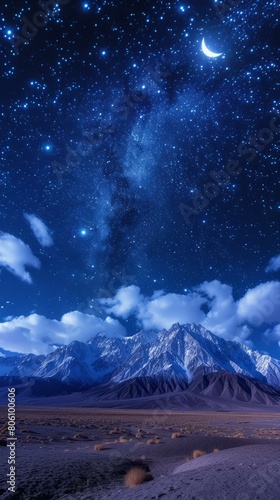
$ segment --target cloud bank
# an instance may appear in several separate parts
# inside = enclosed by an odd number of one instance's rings
[[[130,316],[135,316],[138,321],[139,328],[160,330],[169,328],[175,323],[195,323],[200,324],[217,335],[228,340],[234,340],[252,345],[250,338],[254,328],[267,324],[280,323],[280,282],[274,281],[263,283],[247,291],[241,299],[234,300],[232,287],[217,280],[209,282],[206,281],[186,294],[166,293],[162,290],[157,291],[150,297],[144,297],[137,286],[133,285],[121,288],[113,298],[99,300],[108,314],[112,314],[118,318],[126,319]]]
[[[280,344],[280,282],[274,281],[263,283],[249,290],[238,300],[234,300],[232,287],[217,280],[209,282],[206,281],[184,294],[166,293],[162,290],[157,290],[150,296],[144,296],[138,286],[134,285],[121,287],[112,298],[105,298],[99,299],[100,304],[108,315],[105,320],[101,319],[94,315],[75,311],[64,314],[60,320],[51,320],[43,316],[36,314],[9,319],[0,324],[0,346],[7,350],[11,350],[26,353],[30,352],[46,354],[54,350],[57,346],[69,344],[73,339],[85,342],[101,332],[108,336],[118,337],[127,335],[126,329],[120,322],[130,317],[135,318],[139,328],[147,331],[168,329],[175,323],[193,323],[200,324],[215,334],[227,340],[232,340],[246,344],[253,348],[254,333],[258,327],[263,327],[263,336],[266,343],[276,342]]]
[[[53,240],[51,236],[49,228],[46,225],[40,218],[33,214],[29,214],[25,213],[24,216],[26,220],[27,220],[34,235],[42,247],[49,247],[53,245]]]
[[[99,333],[103,333],[109,337],[113,336],[116,337],[126,335],[126,329],[115,319],[109,317],[103,320],[92,315],[84,314],[78,311],[73,311],[63,315],[60,321],[56,320],[52,320],[37,314],[32,314],[26,317],[22,316],[0,323],[0,344],[2,348],[23,353],[46,354],[51,353],[57,346],[67,345],[74,340],[77,340],[85,342]]]
[[[26,269],[27,266],[32,267],[38,269],[40,268],[40,262],[38,258],[33,254],[29,246],[20,239],[8,233],[0,232],[0,265],[20,278],[25,282],[32,283],[31,277],[29,273]]]

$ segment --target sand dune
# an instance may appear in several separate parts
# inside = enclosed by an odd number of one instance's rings
[[[254,500],[258,499],[275,500],[279,498],[280,484],[280,445],[250,445],[209,454],[176,467],[172,474],[160,477],[130,490],[112,493],[95,497],[96,499],[114,498],[118,500],[149,500],[161,498],[171,500],[179,499],[190,500]]]

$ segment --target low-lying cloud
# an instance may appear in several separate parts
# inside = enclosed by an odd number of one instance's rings
[[[130,318],[135,318],[139,328],[147,331],[168,329],[175,323],[185,324],[190,323],[200,324],[215,334],[227,340],[232,340],[243,343],[253,347],[254,333],[259,326],[263,328],[263,337],[266,343],[280,343],[280,282],[274,281],[263,283],[249,290],[238,300],[234,300],[232,287],[217,280],[209,282],[206,281],[184,294],[166,293],[162,290],[157,290],[150,296],[144,296],[138,286],[134,285],[121,287],[112,298],[103,298],[98,301],[108,315],[105,320],[90,314],[75,311],[64,314],[60,320],[51,320],[43,316],[36,314],[9,319],[0,324],[0,346],[6,349],[25,353],[29,352],[47,354],[59,346],[69,344],[73,339],[86,342],[99,333],[112,337],[127,336],[126,329],[121,322]]]
[[[67,345],[74,340],[85,342],[89,340],[99,333],[103,333],[109,337],[118,337],[126,335],[126,329],[115,319],[109,317],[103,320],[92,315],[84,314],[78,311],[73,311],[63,315],[60,321],[58,320],[49,319],[44,316],[36,314],[32,314],[26,317],[22,316],[14,318],[6,322],[0,323],[0,344],[2,348],[23,353],[46,354],[50,353],[57,347]]]

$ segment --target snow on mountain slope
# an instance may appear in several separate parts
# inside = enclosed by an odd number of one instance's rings
[[[5,358],[3,357],[0,358],[0,376],[4,376],[8,375],[12,376],[25,377],[32,376],[34,372],[41,364],[45,357],[46,356],[37,356],[33,354],[26,355],[14,356],[9,356]]]
[[[132,378],[150,376],[168,371],[170,374],[183,376],[189,382],[199,373],[209,373],[221,370],[243,374],[257,379],[264,382],[266,381],[265,375],[262,371],[263,365],[259,362],[257,367],[255,362],[260,359],[261,355],[253,357],[244,347],[237,343],[226,341],[214,335],[200,326],[194,325],[183,325],[175,324],[169,331],[159,332],[155,341],[151,344],[139,345],[132,355],[117,371],[113,378],[113,382],[120,382]],[[279,368],[278,377],[280,383],[280,369]],[[277,386],[277,374],[274,380]]]
[[[110,382],[117,384],[132,379],[163,376],[173,378],[190,383],[193,379],[213,372],[224,371],[243,375],[269,384],[275,387],[280,387],[280,361],[252,350],[246,346],[220,338],[198,325],[184,325],[174,324],[169,331],[164,330],[158,333],[154,332],[140,332],[132,337],[114,338],[109,338],[100,333],[86,343],[75,341],[68,345],[57,349],[52,353],[46,356],[37,356],[31,355],[18,358],[0,358],[0,375],[32,376],[38,378],[52,378],[67,383],[82,385],[92,385]]]
[[[58,349],[46,357],[43,363],[34,374],[35,377],[42,378],[53,377],[64,382],[87,385],[106,382],[112,374],[131,354],[133,346],[133,342],[129,342],[129,339],[115,338],[109,338],[100,334],[86,343],[75,341],[69,345]]]

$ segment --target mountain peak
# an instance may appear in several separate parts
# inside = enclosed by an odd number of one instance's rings
[[[134,379],[147,378],[162,376],[182,380],[188,384],[199,374],[202,376],[210,373],[223,371],[247,376],[280,388],[280,361],[252,350],[235,342],[225,340],[215,335],[200,325],[175,323],[169,330],[153,331],[140,331],[132,337],[107,337],[101,332],[85,343],[77,340],[72,342],[67,346],[60,347],[47,356],[26,356],[7,358],[0,357],[0,375],[13,375],[23,373],[27,376],[38,378],[52,378],[60,381],[84,385],[93,385],[105,383],[111,381],[117,383]]]

